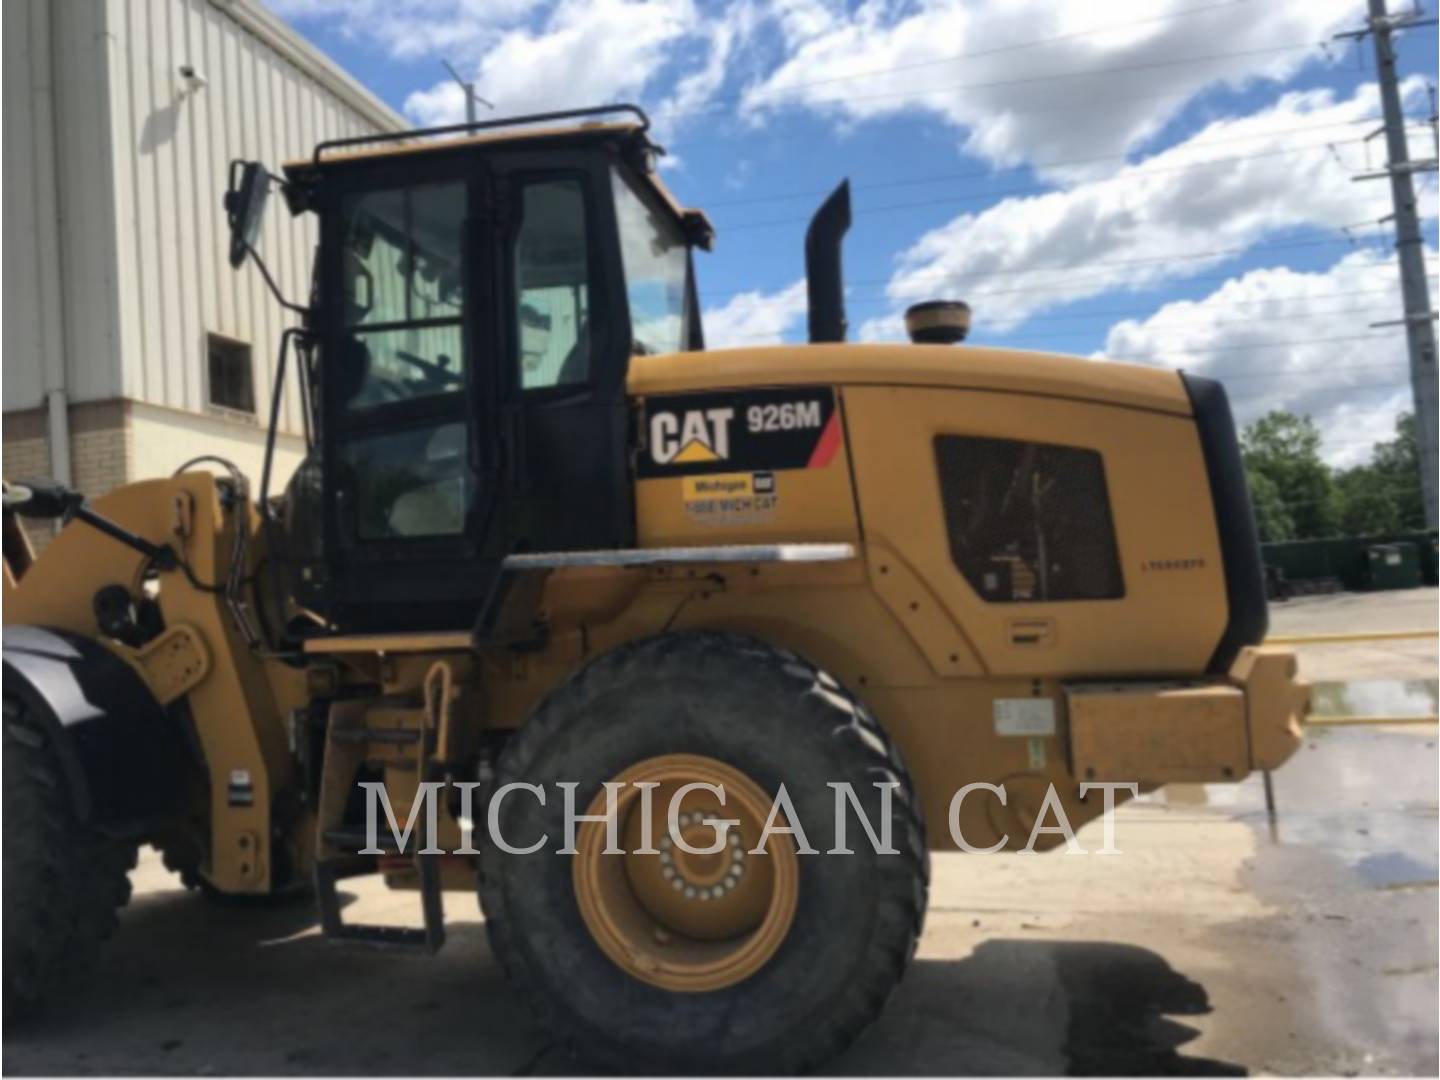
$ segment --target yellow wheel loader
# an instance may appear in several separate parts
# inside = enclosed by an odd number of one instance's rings
[[[152,844],[187,882],[227,897],[313,889],[324,934],[336,940],[434,952],[443,942],[446,891],[477,891],[493,951],[544,1024],[587,1062],[622,1071],[792,1071],[817,1067],[873,1022],[910,961],[923,927],[930,851],[1050,848],[1117,799],[1170,782],[1228,782],[1280,765],[1294,751],[1308,699],[1291,654],[1265,646],[1265,585],[1230,410],[1219,384],[1165,369],[962,345],[969,309],[950,301],[911,309],[912,344],[846,344],[839,250],[850,209],[844,185],[819,210],[806,237],[810,344],[706,351],[691,256],[712,243],[710,223],[664,190],[643,112],[623,106],[325,143],[278,175],[236,161],[225,200],[233,264],[262,263],[254,245],[268,193],[320,225],[312,291],[278,349],[266,463],[257,482],[213,458],[95,499],[33,479],[7,485],[4,614],[5,1003],[35,1006],[88,964],[125,902],[137,845]],[[415,924],[390,929],[345,919],[338,886],[367,873],[417,894]],[[287,408],[302,420],[308,451],[282,491],[270,492],[276,430]],[[64,523],[33,560],[15,516]]]

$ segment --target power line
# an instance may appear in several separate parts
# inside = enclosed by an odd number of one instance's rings
[[[1123,260],[1089,261],[1074,263],[1002,268],[992,270],[959,272],[939,271],[905,276],[907,283],[934,280],[938,288],[951,281],[967,278],[1023,275],[1114,267],[1211,259],[1240,254],[1350,244],[1346,237],[1303,240],[1233,247],[1200,252],[1178,252],[1165,255]],[[752,287],[734,290],[702,292],[702,299],[709,300],[717,297],[734,296],[763,291],[763,287]],[[889,285],[893,279],[861,279],[850,283],[856,285]],[[791,287],[787,284],[772,287],[777,291]],[[976,295],[1003,295],[995,291]],[[1109,280],[1108,274],[1097,280]],[[1360,268],[1369,271],[1376,267]],[[1033,286],[1022,291],[1033,291]]]
[[[1291,314],[1261,316],[1252,318],[1231,320],[1223,319],[1216,321],[1201,319],[1182,321],[1165,321],[1164,330],[1182,330],[1187,327],[1222,328],[1251,327],[1280,322],[1289,323],[1330,319],[1345,315],[1377,316],[1388,313],[1390,308],[1349,308],[1332,311],[1313,311]],[[1036,334],[1026,334],[1007,337],[1010,341],[1035,341],[1065,339],[1073,339],[1079,331],[1072,329]],[[1053,320],[1047,319],[1043,322],[1048,326]]]
[[[852,183],[854,190],[865,190],[922,185],[972,179],[985,179],[1008,172],[1054,168],[1115,160],[1129,161],[1131,155],[1128,151],[1080,158],[1030,162],[1017,165],[922,177],[906,177],[887,180]],[[1206,146],[1275,138],[1276,136],[1372,124],[1377,121],[1373,116],[1355,119],[1299,126],[1247,135],[1206,140]],[[706,209],[763,203],[815,198],[827,195],[828,191],[814,189],[781,194],[757,196],[706,202]],[[1348,145],[1366,141],[1359,139],[1294,148],[1289,151],[1327,148],[1333,145]],[[1216,162],[1193,163],[1179,168],[1191,168],[1233,160],[1227,157]],[[1116,177],[1085,178],[1084,183],[1099,183]],[[1162,155],[1177,148],[1173,146],[1156,151],[1155,156]],[[1139,168],[1145,162],[1139,161],[1131,163]],[[1428,133],[1428,125],[1422,125]],[[1161,172],[1157,169],[1146,172]]]
[[[1373,370],[1400,371],[1405,370],[1405,364],[1387,363],[1366,363],[1342,365],[1327,365],[1321,372],[1313,369],[1264,372],[1245,372],[1237,374],[1226,374],[1222,381],[1227,384],[1236,381],[1246,381],[1256,379],[1275,379],[1301,376],[1313,380],[1319,375],[1337,371]]]
[[[1234,271],[1223,271],[1218,273],[1193,275],[1183,279],[1185,284],[1235,281]],[[987,298],[1034,292],[1032,287],[1004,290],[995,290],[971,295],[972,303],[978,303]],[[729,339],[733,341],[750,340],[759,341],[763,340],[776,341],[776,334],[753,334],[749,335],[738,335]],[[1391,269],[1389,264],[1377,264],[1367,267],[1356,268],[1353,273],[1366,273]],[[892,306],[897,302],[883,296],[868,300],[860,299],[859,304],[881,303]],[[1109,277],[1092,282],[1081,279],[1081,285],[1108,283]],[[793,317],[797,319],[803,314],[803,309],[797,309]],[[1371,292],[1392,292],[1392,288],[1367,291]],[[1156,308],[1148,308],[1140,313],[1153,312]],[[847,302],[853,305],[853,298],[847,297]],[[1193,302],[1182,299],[1173,302]],[[1320,294],[1325,295],[1349,295],[1353,294]],[[1359,289],[1353,295],[1359,295]],[[1052,318],[1063,316],[1045,316]],[[1063,301],[1068,303],[1077,301]]]
[[[1104,67],[1016,79],[961,84],[925,89],[911,89],[874,94],[812,99],[803,103],[808,105],[845,104],[853,102],[991,88],[1171,67],[1210,61],[1328,47],[1329,41],[1308,41],[1281,45],[1157,61],[1139,64]],[[725,105],[743,103],[758,90],[768,90],[778,98],[783,94],[815,85],[850,81],[888,73],[884,71],[872,71],[808,82],[799,82],[768,88],[764,85],[715,97],[684,108],[672,108],[668,116],[681,117],[714,110]],[[1107,100],[1091,98],[1084,104],[1053,109],[1021,110],[1007,108],[1004,112],[1093,110],[1093,106]],[[1147,95],[1147,101],[1194,97],[1194,90],[1170,94]],[[753,102],[760,105],[783,105],[789,103],[782,100]],[[1135,100],[1132,95],[1119,100]],[[933,65],[947,61],[924,62]],[[1042,39],[1036,45],[1048,43]]]
[[[1336,393],[1350,393],[1358,390],[1379,389],[1399,390],[1404,389],[1404,384],[1393,380],[1371,383],[1348,384],[1337,386],[1321,387],[1291,392],[1280,400],[1288,400],[1301,394],[1308,396]],[[1264,396],[1272,396],[1273,392],[1260,391],[1252,394],[1235,398],[1238,401],[1252,400]]]
[[[1085,36],[1180,18],[1247,4],[1251,0],[1227,0],[1225,2],[1139,19],[1134,19],[1009,45],[971,51],[933,60],[923,61],[785,85],[781,89],[790,90],[880,76],[896,72],[943,65],[965,60],[1029,49]]]
[[[1232,321],[1189,320],[1177,323],[1167,321],[1166,326],[1190,326],[1219,327],[1248,326],[1274,322],[1305,322],[1349,314],[1365,315],[1378,313],[1389,309],[1367,308],[1347,308],[1333,310],[1315,311],[1261,316]],[[1111,318],[1122,316],[1153,316],[1157,309],[1152,305],[1142,308],[1111,309],[1107,311],[1046,316],[1043,321],[1047,326],[1060,321]],[[1013,335],[1008,332],[998,332],[996,344],[1006,345],[1018,341],[1070,339],[1087,332],[1082,328],[1050,334],[1031,335]],[[1318,294],[1314,297],[1285,298],[1282,302],[1381,293],[1392,294],[1396,291],[1392,288],[1359,290],[1349,293]],[[774,339],[771,334],[738,335],[728,340],[761,340]],[[1229,307],[1251,306],[1272,301],[1241,301],[1225,305]]]
[[[1102,353],[1105,360],[1115,360],[1144,362],[1163,359],[1167,357],[1181,357],[1232,352],[1245,352],[1321,344],[1331,344],[1361,341],[1374,341],[1397,340],[1397,335],[1370,334],[1350,336],[1298,339],[1220,346],[1208,346],[1201,348],[1175,348],[1167,346],[1148,350],[1142,353]]]
[[[1154,70],[1227,59],[1276,54],[1283,52],[1314,49],[1328,43],[1313,40],[1282,45],[1145,62],[1007,79],[956,84],[928,89],[912,89],[864,95],[848,95],[843,97],[810,99],[806,105],[845,104],[862,101],[943,93],[950,94],[961,91],[1039,84],[1063,80]],[[789,87],[775,87],[776,93],[784,93]],[[743,93],[736,100],[743,100]]]
[[[1312,152],[1331,151],[1334,147],[1361,144],[1365,139],[1352,139],[1335,142],[1286,148],[1250,154],[1211,159],[1182,165],[1149,168],[1137,167],[1134,171],[1084,182],[1096,185],[1119,185],[1140,182],[1152,176],[1195,171],[1220,165],[1229,165],[1252,160]],[[864,207],[852,211],[853,216],[865,216],[893,211],[973,202],[998,201],[1009,197],[1039,196],[1068,193],[1074,190],[1033,184],[1028,187],[941,197]],[[727,233],[809,222],[809,215],[742,223],[722,226],[723,232]]]
[[[1394,334],[1368,334],[1363,335],[1301,339],[1221,346],[1209,346],[1202,348],[1175,348],[1165,347],[1148,350],[1142,353],[1105,353],[1104,358],[1110,360],[1150,361],[1166,358],[1232,352],[1244,352],[1319,344],[1331,344],[1361,341],[1378,341],[1397,340],[1398,336]]]
[[[1122,281],[1116,282],[1112,274],[1090,278],[1067,278],[1062,282],[1047,282],[1010,289],[990,289],[982,287],[974,291],[967,291],[965,297],[973,308],[989,298],[1034,293],[1037,288],[1051,285],[1093,290],[1107,286],[1115,290],[1136,291],[1174,285],[1236,281],[1241,274],[1274,271],[1276,267],[1256,267],[1249,270],[1230,270],[1209,274],[1186,275],[1178,278],[1148,279],[1138,282]],[[847,305],[857,307],[890,306],[900,310],[899,305],[914,300],[898,300],[887,294],[847,294]],[[1349,269],[1346,274],[1357,274],[1393,270],[1393,265],[1387,263]],[[1048,307],[1056,307],[1083,302],[1092,298],[1091,294],[1067,296]],[[1174,302],[1203,302],[1178,297]],[[1298,275],[1308,271],[1296,271]]]
[[[1394,295],[1396,291],[1393,287],[1241,301],[1226,301],[1224,305],[1227,310],[1238,308],[1304,302],[1321,299],[1346,298],[1384,293]],[[1371,308],[1345,308],[1321,311],[1306,311],[1294,314],[1253,317],[1234,321],[1210,322],[1206,320],[1189,320],[1174,324],[1167,321],[1167,325],[1245,325],[1258,322],[1313,318],[1347,314],[1367,314],[1381,309]],[[1142,307],[1112,308],[1089,312],[1064,313],[1045,317],[1046,325],[1056,322],[1112,318],[1130,316],[1152,316],[1158,312],[1153,304]]]

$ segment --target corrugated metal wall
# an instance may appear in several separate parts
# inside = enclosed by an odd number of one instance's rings
[[[263,419],[270,395],[274,352],[282,329],[294,319],[271,300],[256,268],[229,269],[222,199],[231,158],[257,158],[276,170],[285,161],[307,156],[318,141],[376,130],[314,77],[278,54],[208,0],[109,0],[109,73],[116,168],[115,187],[124,396],[193,412],[205,408],[205,334],[213,332],[251,344],[255,360],[257,408]],[[271,200],[259,248],[286,296],[301,303],[307,298],[316,232],[314,217],[291,218],[281,199]],[[204,88],[188,91],[178,71],[184,64],[194,66],[208,82]],[[300,423],[292,379],[283,426],[293,432]]]
[[[66,388],[72,402],[126,398],[190,412],[206,412],[206,333],[217,333],[252,346],[258,419],[263,425],[268,407],[275,347],[291,317],[269,295],[256,268],[229,269],[222,199],[231,158],[257,158],[272,167],[309,154],[317,141],[401,125],[399,119],[356,87],[282,28],[277,48],[248,27],[276,22],[251,0],[4,0],[3,9],[4,163],[4,409],[38,409],[48,389]],[[285,294],[296,302],[307,300],[316,227],[313,217],[292,218],[280,198],[271,199],[260,247]],[[298,397],[292,383],[283,429],[298,431]],[[179,72],[187,64],[203,75],[207,85],[189,89]]]
[[[59,299],[54,290],[41,284],[56,281],[54,262],[58,255],[58,233],[54,204],[53,158],[44,124],[37,123],[42,93],[48,97],[48,78],[35,65],[49,53],[44,28],[36,25],[35,1],[3,4],[3,68],[5,195],[3,202],[4,348],[4,405],[7,410],[38,407],[43,399],[48,350],[58,349]]]
[[[45,390],[66,387],[79,399],[104,399],[120,393],[119,366],[115,333],[113,235],[110,201],[104,53],[105,11],[102,3],[8,0],[3,5],[3,61],[5,197],[3,202],[4,252],[4,409],[32,409],[43,405]]]

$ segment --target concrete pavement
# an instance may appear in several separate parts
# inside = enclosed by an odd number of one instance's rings
[[[1122,855],[941,856],[936,859],[929,920],[917,961],[878,1025],[831,1068],[836,1074],[1056,1074],[1436,1073],[1437,732],[1423,727],[1313,729],[1296,758],[1275,776],[1280,819],[1267,822],[1259,778],[1232,786],[1169,788],[1120,809],[1115,830]],[[509,991],[488,951],[473,898],[448,894],[449,944],[431,959],[331,946],[319,939],[308,902],[268,909],[223,907],[183,891],[151,855],[135,873],[136,897],[98,971],[43,1020],[5,1033],[3,1066],[8,1074],[561,1074],[577,1066],[547,1042]],[[1276,633],[1435,625],[1435,590],[1307,600],[1275,607]],[[1305,649],[1301,663],[1311,679],[1384,677],[1434,686],[1435,645],[1354,655],[1344,646]],[[415,897],[352,881],[347,916],[374,921],[414,920]],[[1099,822],[1079,833],[1083,847],[1100,847]]]

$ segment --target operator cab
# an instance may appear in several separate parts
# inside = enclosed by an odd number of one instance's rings
[[[648,121],[638,109],[624,106],[503,121],[528,127],[498,133],[490,123],[321,143],[310,160],[286,165],[282,186],[291,211],[319,216],[313,296],[297,341],[310,450],[284,495],[283,546],[296,598],[338,630],[469,628],[502,588],[501,562],[510,554],[632,547],[634,528],[626,375],[630,357],[703,348],[691,253],[710,244],[713,233],[702,213],[680,209],[654,175],[659,148],[647,138]],[[243,175],[226,201],[241,256],[255,253]],[[634,114],[622,122],[573,122],[608,111]]]

